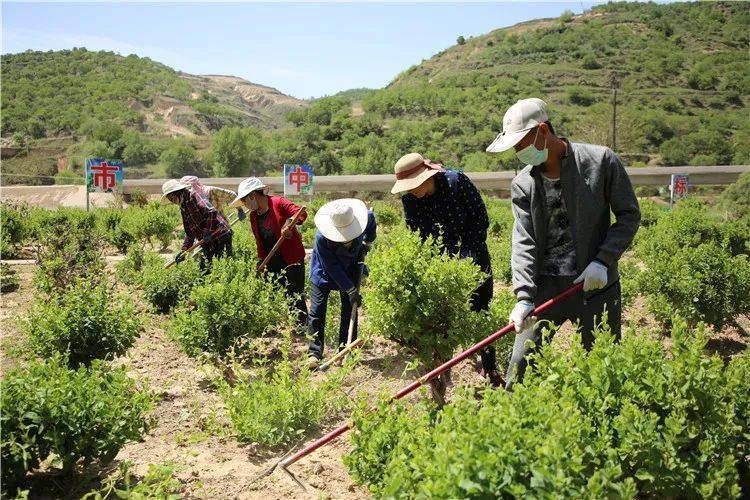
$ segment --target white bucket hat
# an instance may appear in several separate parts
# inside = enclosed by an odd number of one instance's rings
[[[505,151],[515,146],[531,129],[549,120],[546,111],[546,104],[543,100],[536,98],[520,99],[506,111],[503,120],[503,130],[485,150],[492,153]]]
[[[368,219],[368,211],[365,203],[357,199],[338,199],[330,202],[322,206],[317,212],[314,219],[314,223],[323,236],[329,240],[336,242],[347,242],[353,240],[361,235],[366,230]]]
[[[441,165],[433,163],[428,159],[423,158],[419,153],[410,153],[401,157],[395,165],[394,170],[397,180],[392,189],[391,193],[395,194],[411,190],[419,186],[429,178],[438,173],[445,170]]]
[[[242,199],[253,192],[259,190],[263,190],[263,194],[267,195],[269,191],[269,187],[264,184],[258,177],[251,177],[242,181],[238,186],[238,192],[237,196],[230,204],[231,207],[236,207],[242,204]]]
[[[190,188],[190,186],[177,180],[171,179],[163,183],[162,188],[163,196],[162,194],[162,199],[166,197],[169,194],[181,190]]]

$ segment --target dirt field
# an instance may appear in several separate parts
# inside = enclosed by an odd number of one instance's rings
[[[33,498],[76,498],[98,486],[97,477],[113,472],[121,461],[132,461],[134,475],[142,477],[150,464],[172,464],[175,476],[183,485],[183,496],[191,498],[262,498],[267,500],[293,498],[369,498],[368,490],[354,484],[341,460],[348,451],[348,438],[344,436],[293,465],[291,469],[305,486],[304,490],[280,469],[254,485],[251,481],[285,454],[288,448],[267,449],[249,444],[240,444],[234,436],[223,403],[212,382],[217,375],[214,368],[186,356],[164,331],[166,316],[150,313],[137,292],[130,292],[146,327],[134,347],[115,363],[126,367],[132,377],[145,382],[159,396],[154,415],[158,422],[143,441],[126,445],[105,471],[91,467],[73,480],[62,480],[52,472],[37,474],[33,482]],[[347,379],[343,389],[351,397],[361,394],[373,399],[381,393],[391,394],[412,380],[402,374],[408,359],[393,343],[383,339],[376,339],[364,348],[361,364]],[[2,368],[4,373],[15,364],[24,340],[19,322],[31,304],[34,292],[32,287],[33,265],[13,265],[19,273],[20,287],[18,291],[2,295],[1,325]],[[742,317],[738,325],[727,328],[711,340],[708,348],[727,358],[747,348],[750,320]],[[453,384],[483,384],[476,370],[478,362],[462,364],[453,374]],[[624,314],[628,324],[656,328],[640,300]],[[348,409],[331,418],[322,428],[307,435],[299,444],[313,440],[346,421]],[[553,342],[562,349],[572,342],[571,329],[567,324]],[[411,394],[411,398],[429,397],[425,389]],[[306,343],[299,337],[294,348],[304,351]]]

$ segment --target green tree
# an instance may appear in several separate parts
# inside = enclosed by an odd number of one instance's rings
[[[252,129],[245,129],[237,127],[225,127],[215,134],[213,144],[209,156],[213,174],[217,177],[231,177],[246,176],[252,173],[263,173],[263,163],[265,152],[262,137],[259,132]]]
[[[178,178],[186,175],[195,173],[197,166],[197,157],[195,149],[184,143],[178,143],[166,149],[160,156],[159,161],[164,167],[166,177]]]

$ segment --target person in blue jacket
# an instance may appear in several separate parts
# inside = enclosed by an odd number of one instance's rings
[[[373,212],[368,210],[364,202],[357,199],[340,199],[329,202],[317,211],[314,221],[317,229],[311,261],[310,282],[310,307],[308,319],[308,333],[312,338],[309,348],[309,366],[316,366],[323,356],[325,326],[328,298],[331,291],[339,291],[341,298],[341,313],[338,344],[340,348],[346,344],[353,305],[358,299],[359,280],[361,279],[361,264],[365,253],[376,237],[376,224]],[[355,316],[352,341],[357,338],[357,319]]]

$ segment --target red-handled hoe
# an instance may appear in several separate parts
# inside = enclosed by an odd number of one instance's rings
[[[286,236],[297,224],[301,216],[306,212],[306,206],[301,206],[291,219],[291,221],[283,227],[279,238],[267,255],[257,268],[259,273],[264,270],[268,263],[278,250]]]
[[[515,329],[514,324],[510,322],[508,325],[446,362],[442,364],[402,389],[392,397],[391,401],[400,399],[412,392],[430,380],[464,360]],[[353,428],[353,423],[349,421],[313,442],[291,456],[285,457],[265,471],[251,482],[250,485],[269,475],[278,467],[288,474],[296,483],[304,488],[302,484],[287,468],[309,454],[332,441]],[[535,308],[530,315],[537,316],[551,307],[567,299],[583,289],[583,282],[571,287]]]
[[[182,252],[183,254],[187,255],[191,252],[197,248],[202,247],[203,243],[203,240],[199,240],[187,249]],[[225,229],[222,227],[211,233],[211,237],[215,237],[219,235]],[[174,259],[165,265],[165,269],[170,268],[178,262]],[[229,227],[235,224],[240,219],[236,218],[229,222]]]

